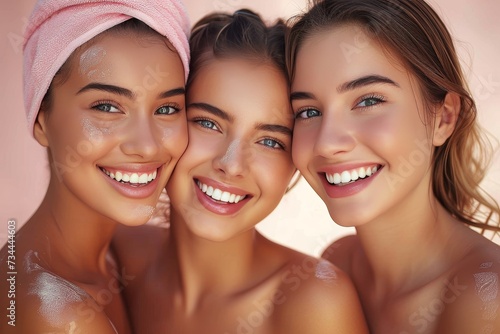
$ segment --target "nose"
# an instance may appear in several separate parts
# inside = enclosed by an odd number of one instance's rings
[[[154,158],[161,149],[161,137],[158,130],[155,126],[153,120],[150,115],[140,115],[131,119],[125,130],[124,139],[121,144],[121,150],[127,155],[140,157],[145,160]]]
[[[355,131],[345,116],[337,115],[335,118],[334,115],[324,115],[321,125],[317,134],[314,149],[315,154],[321,156],[328,158],[353,150],[356,144],[356,140],[354,135]]]
[[[222,145],[221,150],[213,160],[213,164],[214,168],[220,171],[226,175],[234,177],[237,176],[243,176],[252,160],[252,153],[250,147],[245,143],[238,139],[234,139],[227,145]]]

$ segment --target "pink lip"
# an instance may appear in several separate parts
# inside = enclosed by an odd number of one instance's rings
[[[237,203],[228,203],[217,201],[212,198],[201,191],[196,182],[196,180],[194,180],[193,184],[198,201],[209,211],[216,214],[225,216],[234,215],[242,209],[248,202],[252,196],[248,196],[244,199]],[[245,193],[238,189],[232,188],[234,187],[224,186],[217,182],[204,178],[197,178],[203,183],[219,189],[225,191],[233,193],[236,195],[245,195]]]
[[[363,179],[359,179],[356,181],[342,186],[334,185],[330,184],[326,179],[325,173],[323,172],[318,173],[327,194],[331,198],[341,198],[351,196],[356,194],[360,192],[366,188],[379,174],[379,173],[383,168],[382,166],[377,172],[369,177]],[[351,169],[342,169],[342,171],[351,170]],[[358,168],[363,166],[361,164]],[[352,168],[352,169],[356,169],[356,167]],[[328,172],[329,174],[332,172]]]
[[[123,196],[135,199],[143,199],[149,197],[154,194],[157,189],[159,185],[160,175],[163,169],[163,165],[157,169],[157,177],[149,183],[144,185],[132,185],[128,183],[123,183],[112,179],[101,170],[99,170],[110,185],[118,192]],[[104,167],[101,167],[109,171],[128,171],[132,172],[131,169],[129,168],[121,168],[116,169]],[[151,165],[146,168],[148,169],[144,168],[144,173],[151,171]],[[133,171],[133,172],[138,173],[142,172],[137,169]]]

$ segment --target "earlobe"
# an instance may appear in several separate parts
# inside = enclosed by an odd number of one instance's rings
[[[441,106],[436,110],[436,114],[434,130],[433,143],[434,146],[439,146],[443,145],[453,132],[455,128],[459,115],[461,107],[461,103],[459,95],[453,92],[448,92]]]
[[[35,122],[33,132],[35,138],[41,146],[48,147],[48,141],[46,133],[46,116],[44,111],[40,110],[40,111]]]

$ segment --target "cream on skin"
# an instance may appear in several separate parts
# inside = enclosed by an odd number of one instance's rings
[[[34,281],[29,285],[28,294],[37,296],[40,302],[39,313],[54,326],[58,326],[65,325],[64,320],[60,317],[62,312],[70,305],[85,300],[89,296],[83,289],[55,274],[48,271],[40,265],[40,259],[37,252],[32,251],[28,251],[25,256],[24,260],[26,272],[31,275],[35,276]]]
[[[90,79],[98,80],[99,79],[103,79],[106,77],[111,75],[111,67],[100,67],[99,65],[105,60],[107,52],[101,45],[95,45],[90,47],[80,55],[79,69],[80,75],[86,75]]]

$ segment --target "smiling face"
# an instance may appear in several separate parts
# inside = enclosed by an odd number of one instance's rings
[[[161,37],[146,37],[133,33],[126,34],[107,32],[79,51],[70,60],[70,69],[64,81],[53,86],[51,93],[50,109],[40,113],[35,129],[35,136],[40,143],[50,149],[52,175],[49,192],[59,199],[64,199],[66,206],[85,209],[115,221],[130,225],[144,224],[152,213],[162,189],[166,183],[177,161],[187,145],[187,133],[184,94],[184,70],[178,55],[169,49]]]
[[[293,157],[296,166],[326,204],[332,218],[342,226],[357,226],[399,212],[410,214],[413,203],[428,199],[430,180],[429,176],[432,147],[432,127],[424,125],[423,116],[425,110],[417,83],[413,77],[395,57],[389,57],[377,42],[370,40],[357,26],[347,25],[315,34],[308,38],[301,47],[297,55],[294,80],[292,86],[292,106],[296,116],[294,132]]]
[[[180,215],[191,232],[209,240],[226,240],[253,227],[271,212],[279,203],[294,172],[291,156],[291,135],[293,120],[289,104],[286,80],[278,70],[268,65],[257,65],[248,61],[236,59],[213,60],[200,69],[188,93],[188,114],[189,146],[179,162],[167,187],[174,210]]]

